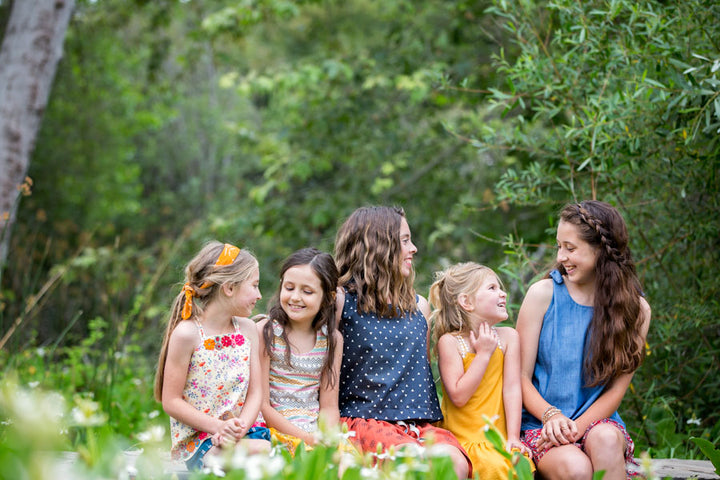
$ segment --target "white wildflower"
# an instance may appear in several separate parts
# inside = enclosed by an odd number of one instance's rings
[[[101,411],[98,403],[92,400],[79,396],[75,396],[75,402],[76,406],[71,411],[72,420],[74,425],[87,427],[98,426],[104,424],[108,417]]]
[[[151,427],[147,430],[138,434],[137,436],[138,440],[142,443],[160,443],[164,441],[165,431],[164,426],[156,425]]]

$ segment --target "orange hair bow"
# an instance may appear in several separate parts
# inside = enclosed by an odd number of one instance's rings
[[[238,247],[226,243],[214,266],[216,267],[228,265],[232,264],[237,257],[240,251]],[[182,290],[185,295],[185,301],[182,310],[181,315],[183,319],[189,319],[192,313],[192,304],[193,306],[192,298],[196,293],[193,287],[189,283],[185,283]],[[200,287],[203,289],[210,287],[213,282],[206,282]]]

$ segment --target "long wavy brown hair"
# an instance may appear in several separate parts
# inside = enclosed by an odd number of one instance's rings
[[[413,286],[414,270],[406,277],[401,273],[401,248],[400,235],[401,221],[405,216],[404,209],[397,207],[371,206],[358,208],[343,223],[336,236],[334,254],[339,274],[339,285],[358,295],[358,306],[362,313],[375,312],[381,317],[394,317],[417,309],[416,294]]]
[[[626,225],[620,213],[608,203],[591,200],[565,206],[560,215],[561,220],[576,225],[582,239],[597,248],[598,254],[595,269],[595,284],[593,314],[589,330],[588,351],[583,366],[586,385],[593,386],[607,384],[622,374],[634,372],[642,362],[645,352],[641,329],[643,324],[640,298],[642,291],[628,243],[628,233]],[[558,263],[554,266],[565,276],[564,267]]]

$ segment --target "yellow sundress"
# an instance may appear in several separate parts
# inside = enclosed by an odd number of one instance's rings
[[[485,437],[484,432],[485,423],[482,418],[483,414],[494,420],[493,424],[502,435],[507,438],[506,420],[503,399],[503,379],[504,353],[498,341],[498,346],[491,357],[480,384],[466,404],[462,407],[458,407],[453,404],[443,387],[443,395],[441,406],[444,417],[441,427],[451,431],[469,455],[473,468],[473,474],[482,480],[507,479],[511,463],[497,451]],[[460,335],[455,335],[463,361],[464,372],[466,371],[475,357],[469,350],[465,341]]]

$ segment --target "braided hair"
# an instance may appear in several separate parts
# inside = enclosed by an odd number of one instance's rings
[[[620,213],[608,203],[591,200],[565,206],[560,215],[561,220],[578,226],[579,236],[599,251],[595,268],[595,284],[593,314],[589,330],[588,353],[585,357],[583,368],[586,385],[593,386],[608,384],[622,374],[635,372],[644,358],[644,343],[641,330],[643,322],[640,297],[642,291],[628,243],[628,233],[626,225]],[[559,262],[555,267],[565,276],[567,272]]]

